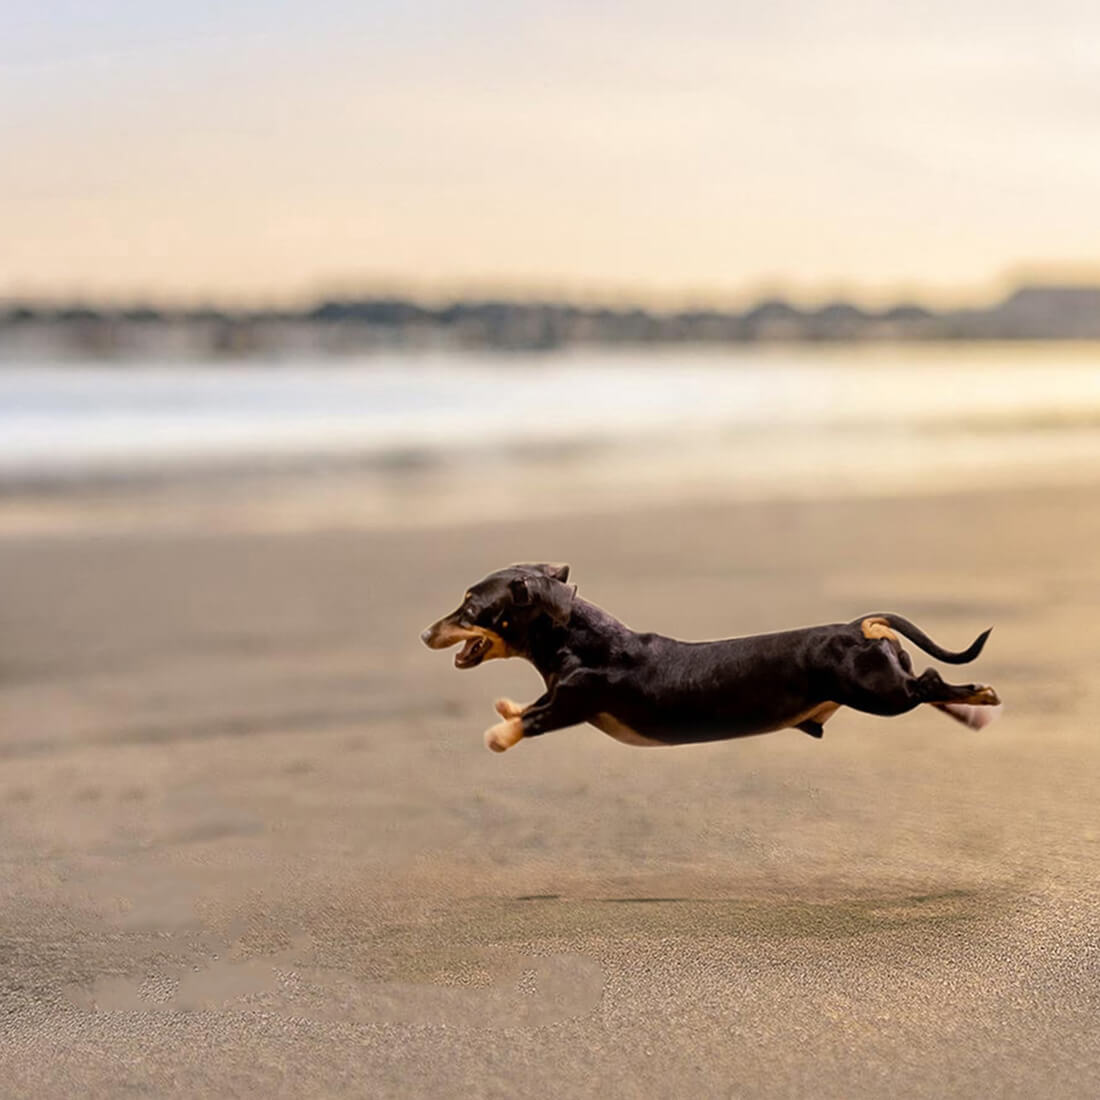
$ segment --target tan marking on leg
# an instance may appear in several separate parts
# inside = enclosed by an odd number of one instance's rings
[[[989,686],[980,686],[976,692],[962,700],[958,700],[959,703],[981,706],[996,706],[1000,705],[1000,700],[996,690]]]
[[[515,717],[504,720],[485,731],[484,738],[486,747],[495,752],[502,753],[517,744],[523,737],[522,718]]]
[[[494,704],[494,708],[501,717],[508,719],[521,717],[527,708],[527,705],[520,704],[508,698],[498,698]]]
[[[861,623],[861,629],[864,636],[867,640],[886,639],[898,643],[899,639],[886,620],[880,617],[865,618]]]

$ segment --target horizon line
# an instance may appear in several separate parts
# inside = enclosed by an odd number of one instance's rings
[[[585,310],[640,311],[668,315],[696,312],[742,313],[772,303],[782,303],[802,312],[814,312],[837,306],[851,307],[872,315],[903,307],[915,307],[938,313],[988,308],[1001,304],[1024,289],[1067,290],[1100,290],[1100,268],[1018,271],[987,284],[984,294],[896,288],[896,293],[875,293],[872,302],[866,292],[838,287],[810,292],[768,281],[736,294],[679,293],[675,294],[629,293],[624,287],[599,293],[529,285],[506,288],[499,284],[468,281],[463,285],[416,288],[406,280],[345,281],[341,286],[330,284],[290,295],[260,294],[49,293],[0,292],[0,310],[33,309],[53,310],[81,308],[106,313],[131,310],[147,310],[169,314],[211,311],[229,313],[304,313],[331,303],[397,302],[433,312],[450,306],[498,304],[520,307],[552,307]]]

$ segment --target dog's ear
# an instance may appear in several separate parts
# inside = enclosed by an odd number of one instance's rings
[[[520,576],[512,579],[509,586],[514,603],[520,607],[535,605],[547,613],[552,620],[560,625],[565,624],[570,618],[572,605],[576,592],[576,586],[568,585],[548,575]]]
[[[516,568],[537,571],[552,579],[563,583],[567,581],[569,576],[570,568],[569,564],[532,563],[520,565]]]
[[[564,584],[569,579],[570,567],[568,563],[561,563],[559,564],[544,564],[539,567],[546,572],[549,577]],[[574,585],[574,594],[576,589]]]
[[[514,603],[520,607],[529,605],[532,601],[531,587],[527,578],[521,576],[512,578],[509,583],[509,587]]]

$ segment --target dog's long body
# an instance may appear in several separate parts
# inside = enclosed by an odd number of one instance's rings
[[[999,700],[992,688],[977,684],[949,685],[931,668],[917,677],[898,637],[899,633],[936,658],[949,663],[965,663],[979,656],[989,630],[960,654],[944,650],[904,617],[888,613],[864,616],[850,622],[717,641],[685,642],[656,634],[634,632],[603,610],[577,597],[566,566],[520,565],[495,572],[469,590],[459,608],[424,631],[421,639],[433,649],[466,642],[454,663],[467,669],[494,657],[522,656],[532,662],[545,681],[547,692],[527,707],[502,699],[495,705],[503,720],[485,732],[487,745],[502,752],[523,738],[586,722],[631,745],[672,745],[737,738],[791,727],[821,738],[824,722],[843,706],[878,715],[900,715],[923,703],[938,707],[969,726],[981,727]]]

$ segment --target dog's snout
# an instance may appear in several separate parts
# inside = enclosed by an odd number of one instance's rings
[[[420,637],[421,641],[426,645],[430,645],[434,632],[433,627],[428,627],[421,632]]]

